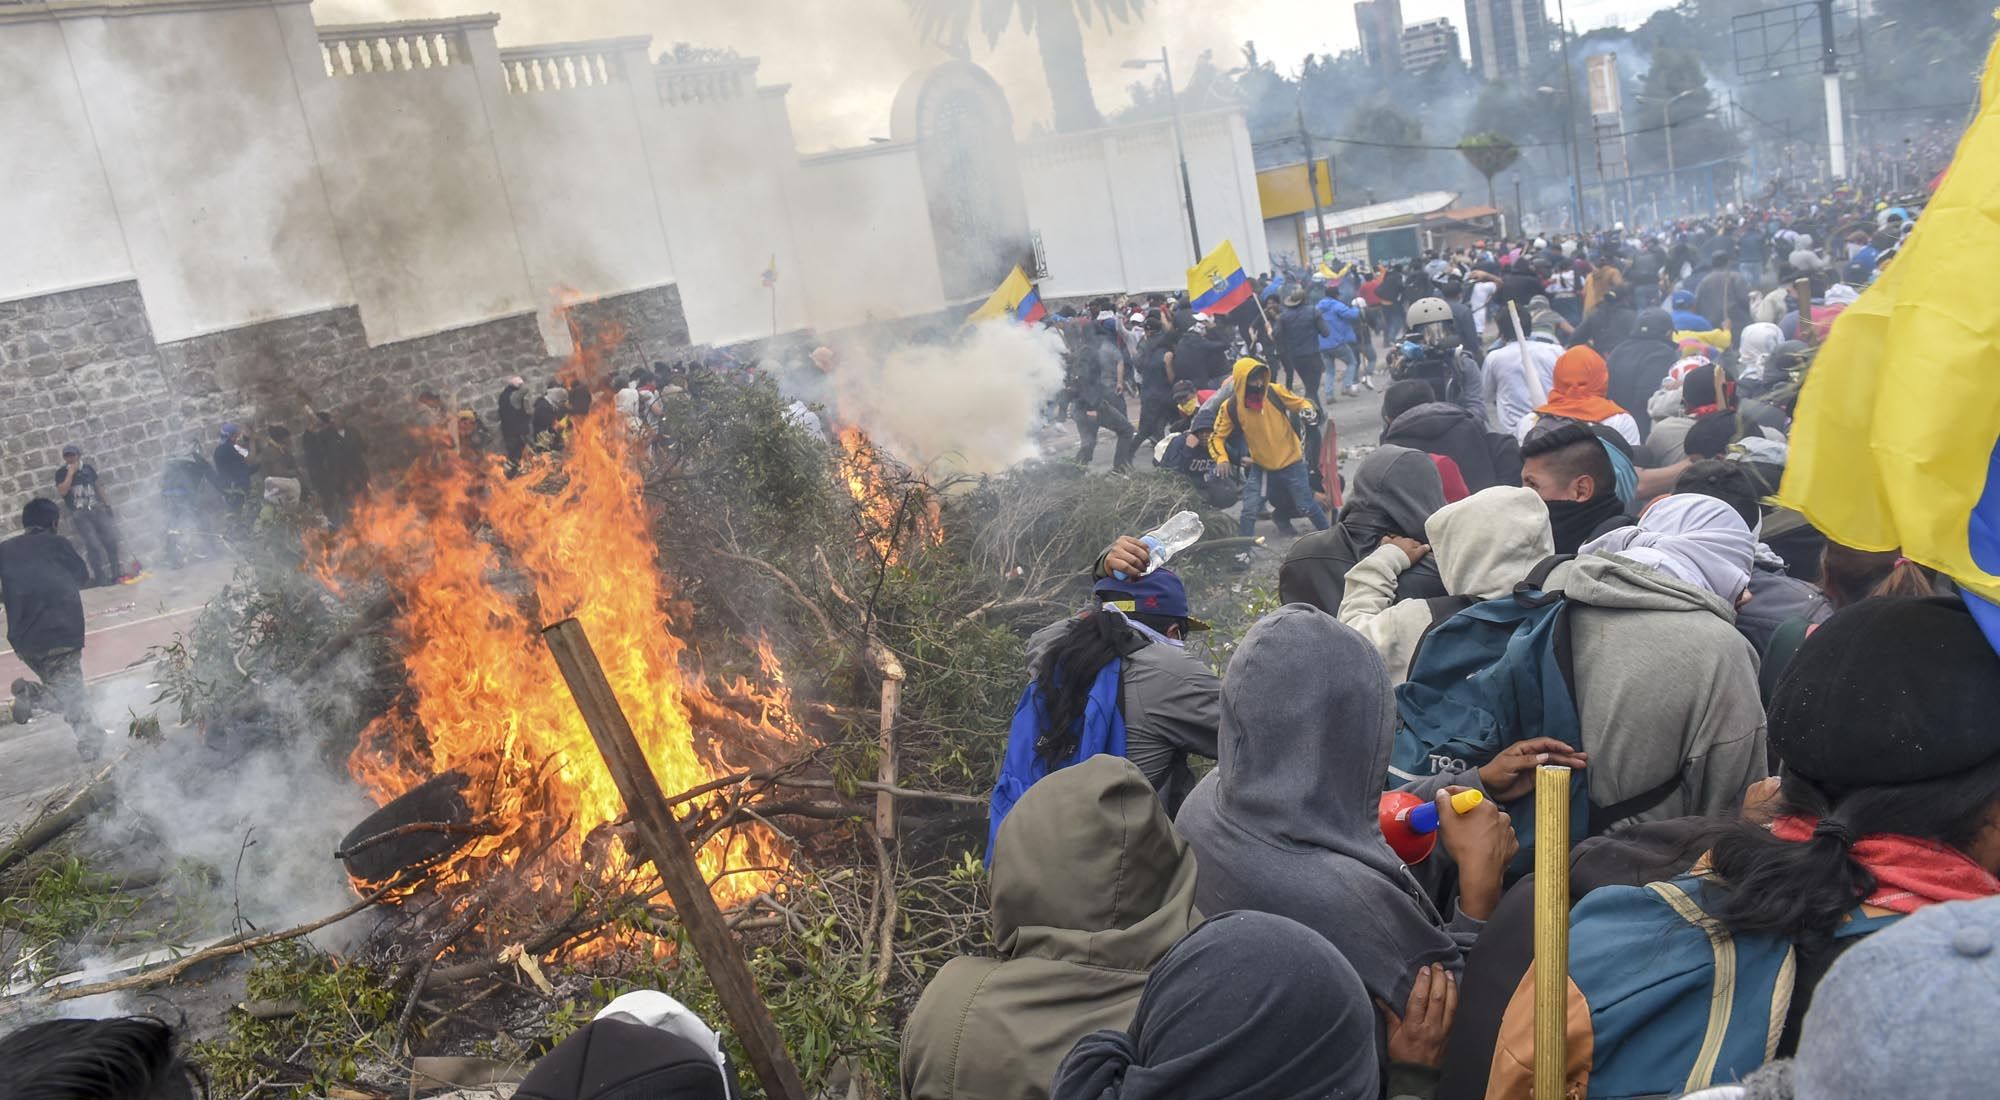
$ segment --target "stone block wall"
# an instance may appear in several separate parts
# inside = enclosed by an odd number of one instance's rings
[[[269,321],[166,344],[155,343],[136,282],[123,282],[0,303],[0,538],[18,529],[19,508],[33,495],[51,496],[62,445],[75,441],[98,471],[117,510],[126,558],[158,553],[158,477],[168,457],[213,451],[221,423],[235,421],[259,433],[281,423],[302,434],[316,409],[335,409],[362,434],[373,466],[390,476],[415,453],[407,429],[417,421],[416,395],[427,389],[442,395],[449,409],[471,408],[493,427],[495,398],[509,376],[520,374],[538,386],[563,365],[549,355],[532,313],[525,313],[371,348],[357,308],[348,307]],[[572,306],[572,325],[598,348],[606,374],[682,354],[689,339],[677,289],[668,285]]]
[[[672,285],[571,305],[567,313],[577,350],[594,362],[601,375],[628,374],[658,361],[671,362],[687,351],[690,339],[678,287]]]

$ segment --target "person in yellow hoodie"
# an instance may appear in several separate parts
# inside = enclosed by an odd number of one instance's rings
[[[1272,381],[1269,366],[1248,356],[1235,362],[1231,380],[1232,392],[1219,408],[1208,446],[1211,457],[1224,468],[1229,464],[1228,443],[1239,434],[1247,445],[1242,464],[1244,478],[1239,534],[1251,537],[1269,489],[1280,488],[1290,497],[1296,512],[1306,515],[1317,530],[1328,530],[1329,520],[1311,491],[1301,442],[1288,413],[1298,411],[1307,424],[1317,423],[1318,411],[1308,399],[1294,394]]]

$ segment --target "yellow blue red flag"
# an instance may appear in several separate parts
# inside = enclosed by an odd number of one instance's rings
[[[970,315],[968,321],[973,323],[1010,317],[1023,324],[1036,324],[1048,315],[1038,288],[1030,281],[1023,268],[1017,265],[1001,285],[980,308]]]
[[[1981,109],[1961,139],[1952,167],[1897,256],[1870,287],[1840,316],[1810,370],[1800,399],[1780,501],[1798,510],[1831,540],[1866,551],[1895,551],[1956,580],[1990,640],[2000,647],[2000,366],[2000,299],[1990,289],[1992,260],[2000,251],[2000,61],[1997,44],[1984,71]]]
[[[1191,308],[1194,312],[1215,315],[1228,314],[1254,297],[1254,286],[1249,282],[1231,242],[1226,241],[1187,272]]]

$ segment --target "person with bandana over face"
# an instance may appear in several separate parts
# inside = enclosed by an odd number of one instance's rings
[[[1302,443],[1290,420],[1289,412],[1298,412],[1308,425],[1316,423],[1319,414],[1312,403],[1276,384],[1266,363],[1247,357],[1236,361],[1232,376],[1234,395],[1220,406],[1209,442],[1210,456],[1219,464],[1229,463],[1228,442],[1239,434],[1248,446],[1242,462],[1244,482],[1238,532],[1245,537],[1251,536],[1271,485],[1281,487],[1290,498],[1295,510],[1306,515],[1317,530],[1326,531],[1331,524],[1311,491]]]
[[[1522,445],[1523,486],[1536,492],[1548,506],[1556,554],[1576,554],[1586,541],[1636,522],[1631,510],[1631,492],[1624,488],[1621,473],[1632,470],[1628,459],[1622,472],[1618,464],[1622,455],[1586,424],[1567,422],[1540,426]],[[1630,477],[1636,486],[1636,471]]]

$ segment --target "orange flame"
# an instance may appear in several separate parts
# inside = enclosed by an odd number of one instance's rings
[[[938,501],[925,485],[917,487],[922,499],[914,501],[891,483],[890,469],[867,434],[855,426],[843,426],[837,433],[841,452],[836,463],[848,493],[857,506],[857,522],[861,538],[886,565],[898,565],[907,546],[913,543],[936,546],[943,538]]]
[[[440,873],[444,882],[471,881],[546,847],[547,859],[585,867],[605,857],[614,876],[632,865],[621,844],[585,847],[591,832],[624,816],[626,807],[537,629],[540,624],[575,615],[582,623],[662,789],[669,797],[718,777],[728,766],[697,753],[695,720],[739,723],[786,741],[798,737],[776,659],[760,644],[765,679],[777,685],[762,695],[745,680],[723,690],[749,697],[749,718],[688,673],[651,533],[632,441],[608,399],[574,420],[559,460],[534,460],[522,476],[509,479],[497,455],[476,463],[442,456],[420,461],[398,493],[378,493],[357,510],[329,547],[320,573],[332,585],[344,577],[381,578],[397,596],[410,697],[408,708],[371,723],[349,760],[350,772],[382,804],[443,772],[463,772],[474,817],[503,829],[460,850]],[[768,888],[780,853],[762,831],[738,830],[718,835],[697,854],[719,901],[740,900]]]

